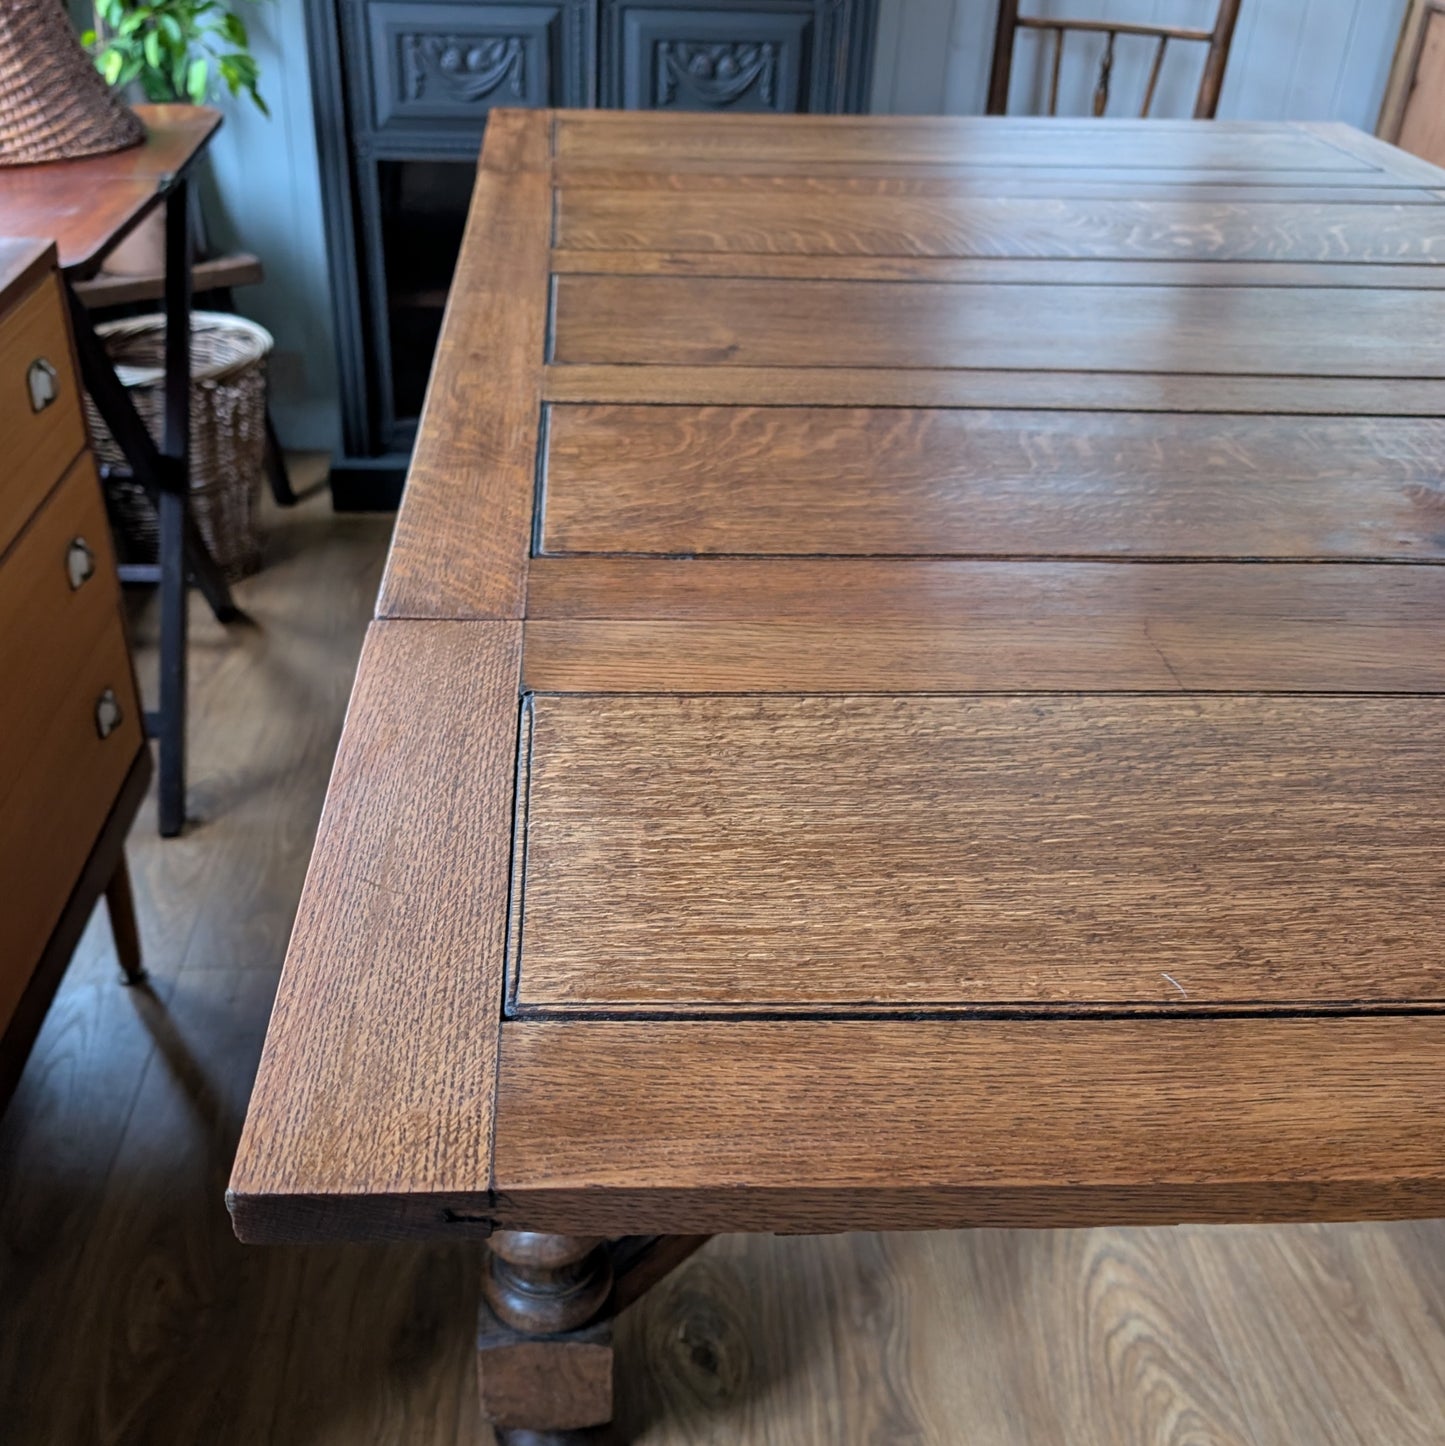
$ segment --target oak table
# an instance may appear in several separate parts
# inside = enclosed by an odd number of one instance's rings
[[[1445,205],[1445,173],[1343,126],[997,120],[750,118],[502,112],[492,118],[410,482],[355,691],[230,1190],[235,1227],[245,1241],[460,1237],[487,1242],[480,1355],[483,1409],[505,1431],[565,1432],[606,1420],[611,1389],[608,1319],[712,1232],[1364,1219],[1445,1214]]]

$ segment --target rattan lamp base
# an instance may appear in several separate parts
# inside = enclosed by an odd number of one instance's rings
[[[145,134],[143,123],[108,87],[83,50],[60,0],[0,0],[0,167],[82,157],[119,150],[140,142]]]

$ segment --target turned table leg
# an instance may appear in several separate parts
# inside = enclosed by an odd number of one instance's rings
[[[608,1242],[598,1237],[572,1237],[520,1231],[500,1231],[489,1237],[478,1337],[478,1367],[482,1409],[505,1446],[559,1446],[592,1438],[591,1428],[605,1425],[612,1417],[612,1334],[609,1307],[613,1283],[612,1256]]]
[[[482,1409],[504,1446],[561,1446],[599,1440],[597,1429],[611,1421],[613,1396],[612,1320],[703,1245],[710,1236],[630,1236],[617,1240],[500,1230],[489,1237],[478,1333],[478,1371]]]

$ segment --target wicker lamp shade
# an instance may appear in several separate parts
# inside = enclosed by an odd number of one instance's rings
[[[142,122],[108,87],[81,46],[60,0],[0,0],[0,165],[9,166],[80,157],[119,150],[140,142],[146,134]]]

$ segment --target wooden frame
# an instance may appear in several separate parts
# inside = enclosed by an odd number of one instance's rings
[[[1219,0],[1214,26],[1210,29],[1019,14],[1020,0],[1000,0],[986,112],[995,115],[1006,115],[1015,41],[1018,29],[1029,29],[1052,35],[1054,44],[1050,81],[1048,115],[1056,116],[1065,35],[1070,32],[1105,34],[1106,46],[1093,99],[1093,115],[1104,116],[1109,100],[1115,38],[1122,35],[1157,39],[1139,117],[1149,117],[1169,41],[1203,43],[1209,46],[1193,112],[1195,119],[1212,119],[1216,113],[1241,0]]]
[[[1429,28],[1434,17],[1445,14],[1445,0],[1410,0],[1397,43],[1376,128],[1376,136],[1394,145],[1399,139],[1417,78],[1417,73]]]

